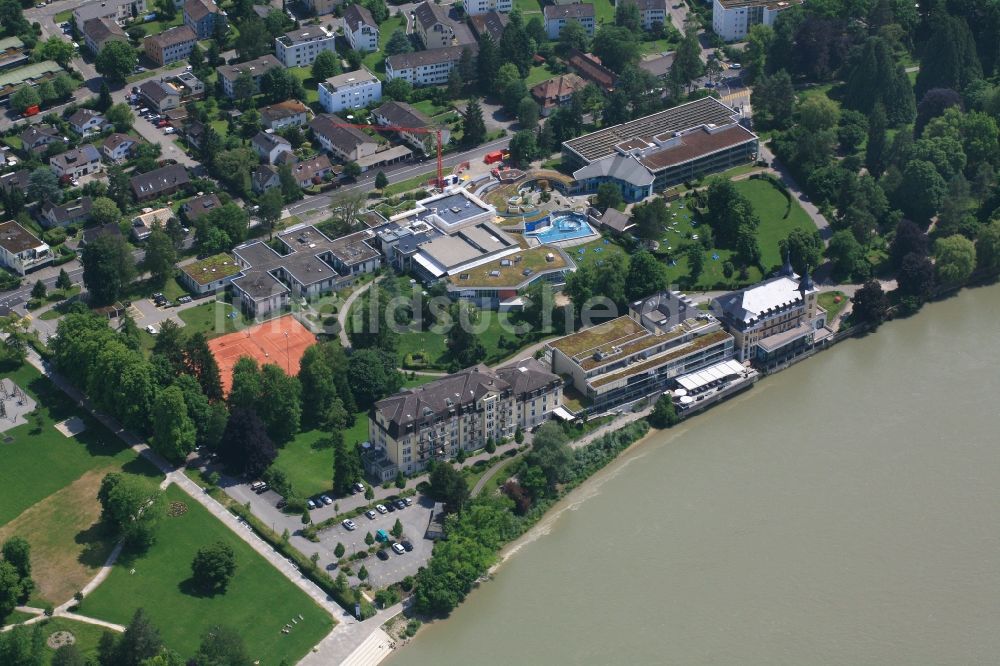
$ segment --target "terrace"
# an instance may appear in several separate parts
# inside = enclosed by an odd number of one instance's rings
[[[588,350],[592,350],[605,344],[616,344],[621,341],[634,339],[634,335],[647,333],[646,329],[626,315],[612,320],[549,343],[552,348],[557,349],[572,358]]]
[[[618,362],[626,358],[662,344],[682,337],[693,331],[703,327],[707,323],[694,319],[687,319],[671,331],[656,336],[643,328],[644,335],[639,334],[631,336],[627,339],[605,344],[594,350],[594,354],[580,360],[580,367],[585,371]],[[602,358],[596,358],[599,352]]]
[[[180,269],[199,285],[203,285],[238,274],[242,270],[232,257],[226,254],[218,254],[182,267]]]
[[[694,339],[692,342],[666,354],[655,357],[639,364],[631,365],[620,371],[589,380],[589,384],[595,389],[608,384],[631,377],[651,369],[658,367],[678,358],[694,353],[724,340],[730,336],[724,331],[720,330]]]
[[[546,247],[538,246],[509,257],[502,258],[462,273],[449,275],[449,281],[456,286],[465,288],[514,287],[536,276],[540,273],[567,268],[568,262],[561,252]]]

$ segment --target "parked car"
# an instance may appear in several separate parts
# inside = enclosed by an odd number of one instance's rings
[[[342,521],[343,527],[349,531],[356,530],[357,526],[351,519],[346,519]]]
[[[383,529],[378,529],[375,535],[375,539],[380,542],[388,543],[389,539],[389,534]]]
[[[400,510],[404,509],[408,506],[407,505],[402,499],[399,499],[394,502],[395,507]]]
[[[258,495],[263,493],[267,491],[270,487],[268,483],[263,483],[262,485],[257,488],[256,492]]]
[[[184,304],[188,303],[192,301],[192,297],[187,295],[178,298],[177,302],[180,304]]]
[[[145,328],[145,330],[151,335],[157,335],[158,333],[157,329],[153,326],[148,324]]]
[[[389,559],[388,553],[384,550],[378,550],[376,554],[376,555],[380,560],[384,561]]]
[[[170,135],[175,133],[177,129],[167,126],[169,127],[164,128],[163,133],[166,135]]]
[[[317,508],[315,503],[312,499],[308,499],[307,502],[307,506],[309,509],[313,509]]]
[[[404,540],[400,542],[402,546],[405,550],[407,552],[413,551],[413,547],[412,543],[407,540]]]
[[[251,482],[250,488],[251,490],[256,492],[257,491],[259,487],[265,485],[263,481],[257,481]]]
[[[381,514],[386,514],[387,512],[387,508],[386,506],[382,504],[378,504],[377,506],[376,504],[376,510]]]
[[[284,498],[280,498],[276,504],[276,508],[281,509],[283,509],[286,505],[287,507],[287,500]]]
[[[371,520],[375,518],[377,514],[376,513],[376,512],[372,510],[369,510],[365,512],[365,516]]]
[[[401,555],[405,553],[406,552],[403,546],[399,543],[394,543],[392,546],[393,551]]]
[[[358,482],[354,484],[353,489],[354,492],[363,492],[365,491],[365,487],[363,483]]]
[[[390,502],[389,504],[385,505],[387,511],[391,513],[396,511],[396,508],[393,503]]]
[[[325,494],[320,496],[320,500],[324,503],[323,504],[328,506],[333,504],[333,500]]]
[[[739,70],[742,66],[741,63],[732,63],[730,66],[731,69]]]
[[[407,497],[402,499],[402,500],[406,506],[410,506],[413,504],[413,500],[411,498]]]

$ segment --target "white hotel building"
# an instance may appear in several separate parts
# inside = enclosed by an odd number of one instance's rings
[[[324,110],[329,113],[336,113],[346,109],[362,108],[370,104],[381,100],[382,88],[381,81],[369,70],[363,68],[356,71],[344,73],[330,78],[318,85],[319,101]]]

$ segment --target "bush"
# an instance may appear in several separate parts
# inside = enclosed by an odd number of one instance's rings
[[[46,231],[42,234],[42,239],[51,246],[61,245],[67,239],[67,233],[65,229],[61,227],[57,227]]]
[[[420,620],[415,619],[411,619],[407,624],[405,632],[408,637],[412,637],[416,634],[419,629],[421,625]]]

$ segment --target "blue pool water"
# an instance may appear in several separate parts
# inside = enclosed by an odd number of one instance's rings
[[[583,238],[596,233],[586,220],[585,216],[578,214],[571,214],[567,215],[561,215],[550,220],[550,224],[538,231],[525,232],[525,235],[534,237],[544,244]]]

